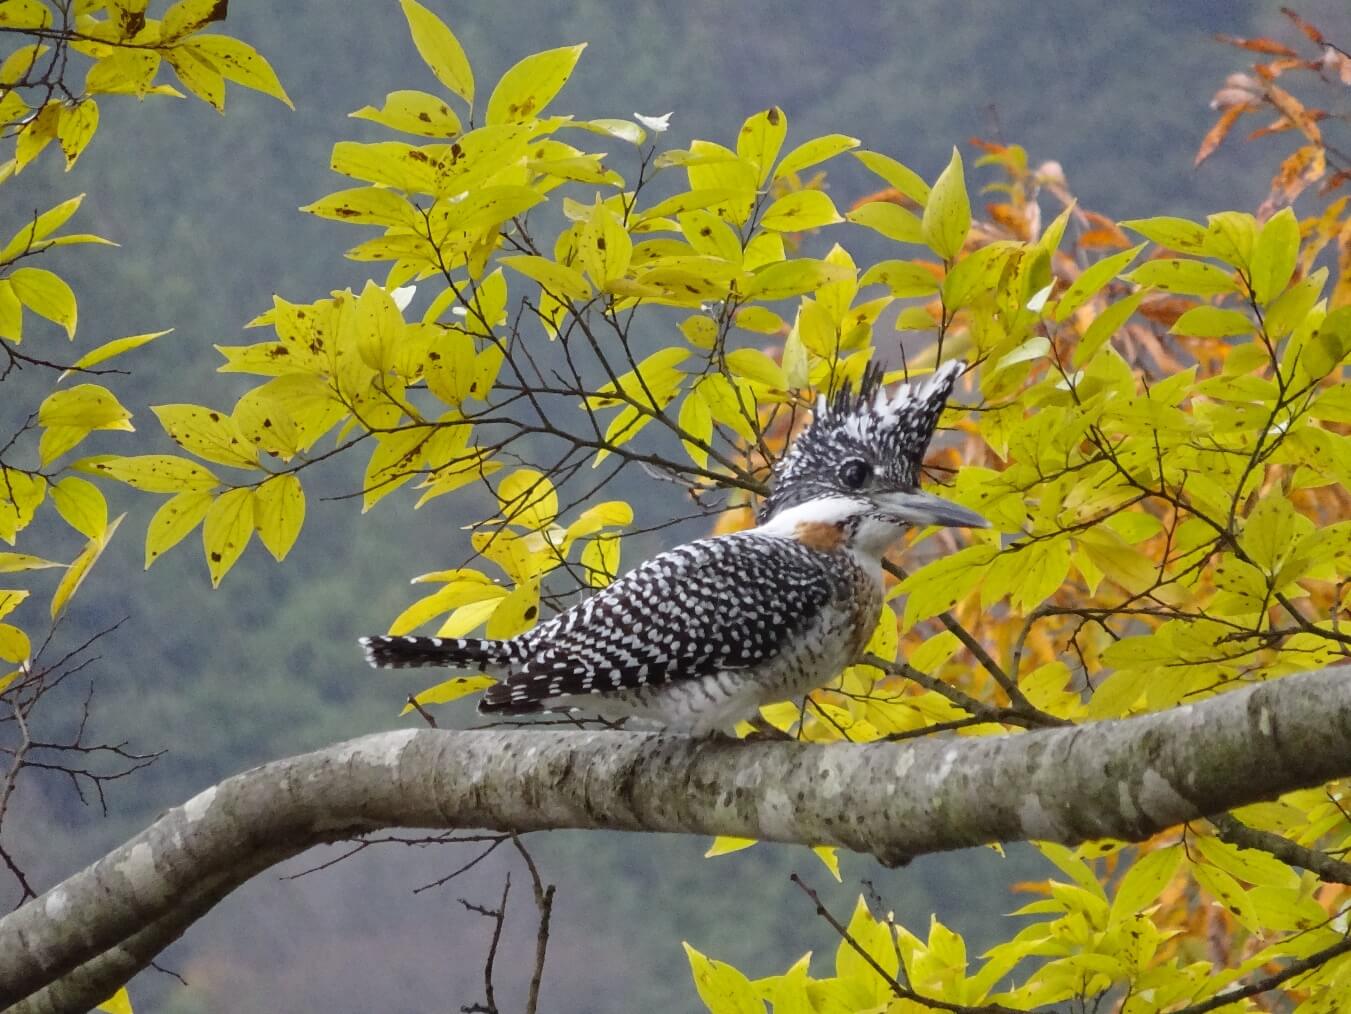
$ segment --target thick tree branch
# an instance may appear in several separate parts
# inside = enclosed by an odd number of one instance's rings
[[[1351,665],[1257,685],[1203,702],[1128,720],[991,737],[894,743],[828,745],[689,739],[652,734],[510,730],[447,731],[428,729],[381,733],[255,768],[199,794],[102,859],[0,920],[0,1008],[78,976],[85,995],[107,994],[175,937],[211,903],[267,866],[316,845],[384,827],[481,828],[519,832],[552,828],[590,828],[732,835],[777,841],[843,846],[897,864],[915,855],[997,841],[1040,839],[1071,843],[1103,837],[1141,840],[1169,826],[1351,774]],[[40,1010],[78,1009],[53,1002]],[[123,960],[100,958],[118,948]]]

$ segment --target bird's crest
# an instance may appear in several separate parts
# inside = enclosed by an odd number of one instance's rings
[[[863,458],[877,473],[879,480],[891,488],[917,488],[922,463],[944,405],[956,381],[967,365],[956,359],[942,365],[926,377],[899,386],[890,395],[883,384],[883,370],[870,364],[856,387],[845,386],[830,396],[819,396],[811,423],[796,439],[774,469],[771,494],[761,509],[762,521],[788,506],[838,491],[838,468],[852,458]]]

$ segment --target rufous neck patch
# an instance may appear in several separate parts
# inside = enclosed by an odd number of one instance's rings
[[[794,529],[794,538],[806,547],[821,552],[829,552],[837,550],[844,546],[846,538],[843,526],[837,523],[816,521],[805,521],[797,524]]]

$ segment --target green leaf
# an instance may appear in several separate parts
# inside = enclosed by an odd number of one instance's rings
[[[775,169],[772,178],[777,180],[802,171],[837,155],[856,147],[860,143],[858,139],[844,134],[830,134],[807,141],[790,151],[779,163]]]
[[[306,509],[303,489],[297,476],[292,473],[273,477],[254,490],[254,526],[261,542],[277,561],[283,560],[291,549],[303,524]]]
[[[1122,221],[1120,225],[1144,236],[1160,246],[1184,253],[1198,254],[1204,251],[1207,233],[1206,228],[1197,223],[1181,218],[1162,216],[1148,219]]]
[[[1116,332],[1120,330],[1141,305],[1148,292],[1141,290],[1111,304],[1099,314],[1088,327],[1073,354],[1073,362],[1079,368],[1089,362],[1098,351]]]
[[[1075,310],[1098,294],[1110,281],[1116,277],[1138,256],[1145,244],[1140,244],[1130,249],[1102,259],[1084,269],[1078,277],[1058,299],[1053,317],[1057,322],[1065,320]]]
[[[1132,918],[1153,904],[1174,876],[1184,853],[1179,844],[1151,851],[1137,858],[1130,866],[1117,888],[1113,898],[1108,923],[1116,923]]]
[[[925,242],[923,225],[919,217],[912,212],[893,203],[884,201],[871,201],[849,211],[846,216],[847,220],[871,229],[897,242],[914,243]]]
[[[1294,272],[1299,251],[1300,227],[1291,207],[1286,207],[1266,221],[1254,246],[1251,262],[1251,276],[1253,293],[1259,304],[1267,305],[1284,291]]]
[[[561,90],[570,76],[586,44],[577,45],[549,50],[531,55],[518,62],[505,73],[492,92],[487,105],[485,121],[488,125],[524,122],[537,119],[544,108]]]
[[[971,223],[971,210],[964,180],[962,160],[959,151],[954,147],[951,160],[935,182],[924,208],[922,227],[925,244],[946,260],[951,261],[961,252]]]
[[[929,201],[930,187],[916,172],[893,158],[874,151],[861,151],[853,153],[855,158],[897,190],[922,207]]]
[[[1168,292],[1191,295],[1211,295],[1235,293],[1239,290],[1232,272],[1201,261],[1171,258],[1150,260],[1124,277],[1136,284],[1151,287]]]
[[[1207,305],[1191,308],[1179,317],[1170,328],[1170,333],[1184,335],[1202,337],[1224,337],[1248,334],[1253,332],[1255,325],[1251,318],[1239,311]]]
[[[771,204],[763,214],[760,223],[764,228],[782,232],[801,232],[844,221],[829,197],[823,192],[816,190],[804,190],[788,194]]]
[[[827,284],[853,279],[855,273],[846,267],[808,258],[801,258],[770,264],[755,272],[746,293],[747,298],[766,301],[788,298],[817,290]]]
[[[65,281],[49,270],[29,267],[18,267],[7,276],[14,293],[22,303],[35,313],[63,327],[69,338],[74,339],[77,320],[77,307],[74,293]]]
[[[213,588],[219,586],[221,580],[243,553],[254,530],[254,492],[248,488],[229,489],[214,500],[207,511],[203,523],[203,545]]]
[[[753,115],[744,122],[738,134],[736,145],[737,155],[755,170],[757,184],[762,185],[770,178],[774,163],[786,135],[787,120],[783,110],[776,106]]]
[[[415,45],[420,55],[440,82],[452,92],[472,104],[474,97],[474,80],[472,70],[463,48],[448,26],[439,18],[416,0],[400,0]]]
[[[170,497],[153,515],[147,529],[144,566],[148,569],[154,561],[184,538],[202,521],[215,499],[209,492],[183,492]]]

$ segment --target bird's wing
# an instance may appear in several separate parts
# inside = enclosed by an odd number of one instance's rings
[[[835,593],[826,558],[794,541],[749,532],[697,541],[656,556],[583,603],[538,628],[529,636],[529,656],[515,667],[504,685],[492,688],[503,704],[522,705],[565,694],[602,693],[710,675],[719,671],[750,667],[773,657],[787,641],[806,627]]]

